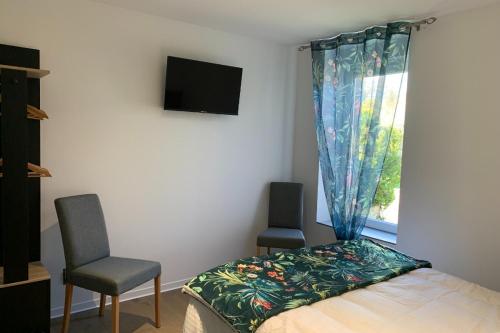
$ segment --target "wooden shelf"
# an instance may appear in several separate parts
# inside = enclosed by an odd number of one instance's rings
[[[46,268],[39,262],[33,262],[28,264],[28,280],[19,281],[7,284],[4,284],[4,268],[0,266],[0,289],[14,286],[32,283],[46,280],[50,279],[50,275]]]
[[[40,69],[31,68],[14,66],[0,64],[0,73],[2,69],[7,69],[24,71],[27,73],[27,77],[30,78],[34,78],[39,79],[49,74],[50,72],[51,71]]]

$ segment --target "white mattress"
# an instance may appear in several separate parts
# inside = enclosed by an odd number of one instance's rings
[[[356,290],[306,306],[284,312],[267,320],[258,328],[257,333],[314,333],[318,332],[331,333],[365,333],[369,332],[446,333],[468,332],[473,333],[500,332],[500,293],[481,287],[477,285],[432,269],[424,268],[363,289]],[[231,327],[204,305],[192,297],[187,310],[184,326],[184,333],[226,333],[233,332]]]

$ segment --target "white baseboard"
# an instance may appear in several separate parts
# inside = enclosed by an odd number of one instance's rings
[[[120,295],[120,302],[142,297],[154,294],[154,286],[148,286],[150,287],[138,288],[134,289]],[[86,301],[72,304],[72,309],[71,313],[77,313],[99,307],[99,294],[96,293],[96,298]],[[185,279],[169,282],[162,284],[160,288],[162,292],[178,289],[182,287],[185,283],[191,280],[191,278],[187,278]],[[64,306],[57,307],[51,308],[51,319],[63,316],[64,310]],[[107,305],[111,303],[109,298],[107,298]]]

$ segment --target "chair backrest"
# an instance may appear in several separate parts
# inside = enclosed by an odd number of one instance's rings
[[[279,182],[272,182],[270,185],[269,213],[268,222],[269,227],[276,227],[298,229],[302,230],[303,220],[303,186],[301,183]]]
[[[109,256],[110,252],[108,239],[103,212],[101,207],[99,197],[95,194],[87,194],[61,198],[55,200],[55,205],[59,222],[63,243],[66,262],[66,267],[69,271],[83,265]]]

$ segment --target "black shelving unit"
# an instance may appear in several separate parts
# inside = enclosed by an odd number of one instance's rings
[[[0,311],[2,318],[0,330],[7,332],[50,332],[50,275],[40,262],[40,177],[50,175],[46,169],[40,168],[40,119],[30,112],[40,111],[40,78],[48,74],[48,71],[39,70],[39,50],[4,45],[0,45],[0,90],[1,94],[0,113],[0,156],[1,160],[0,197]]]

